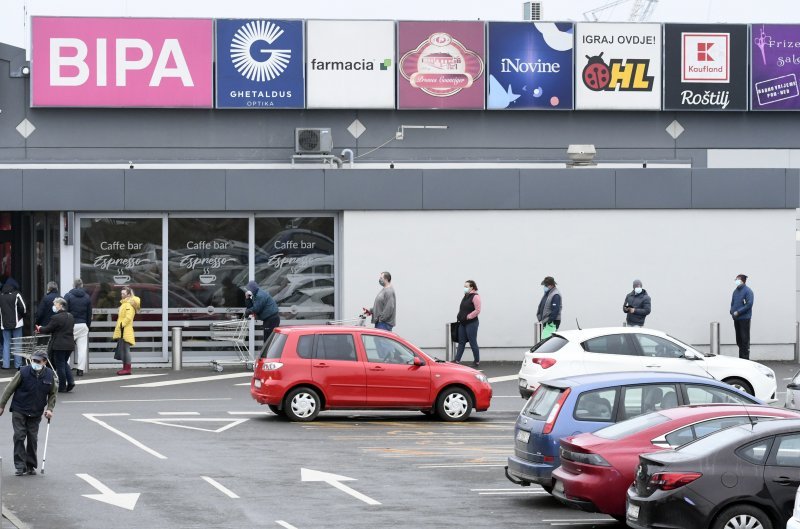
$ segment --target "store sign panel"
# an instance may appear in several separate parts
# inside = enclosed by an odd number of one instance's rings
[[[66,107],[190,107],[211,108],[213,99],[212,50],[212,21],[197,19],[76,18],[32,17],[32,105]]]
[[[303,34],[303,22],[283,20],[227,20],[216,20],[216,54],[217,60],[216,79],[217,91],[216,108],[303,108],[305,103]]]
[[[339,21],[309,20],[306,24],[306,52],[307,108],[356,108],[360,109],[381,108],[393,109],[395,105],[395,63],[396,49],[394,21]]]
[[[575,109],[590,110],[659,110],[661,106],[661,87],[662,83],[661,62],[662,47],[661,28],[660,24],[629,24],[577,23],[575,33]]]
[[[664,28],[665,52],[664,110],[747,110],[747,27],[743,25],[730,25],[666,24]]]
[[[488,109],[573,109],[573,60],[574,24],[567,23],[489,22],[488,26],[489,38],[487,66],[488,72]]]
[[[798,77],[800,77],[800,25],[763,24],[751,26],[751,69],[751,110],[800,110],[800,90],[798,90]]]
[[[485,47],[484,22],[398,22],[398,109],[483,109],[485,105]]]

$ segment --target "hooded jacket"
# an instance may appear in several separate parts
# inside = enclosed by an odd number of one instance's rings
[[[49,291],[41,300],[37,309],[35,323],[42,326],[46,326],[50,321],[53,314],[52,310],[53,302],[60,295],[57,289]]]
[[[40,328],[39,332],[44,335],[50,334],[51,336],[49,347],[50,351],[75,351],[75,344],[73,331],[74,323],[73,316],[64,309],[53,314],[48,324]]]
[[[74,288],[65,295],[65,299],[68,304],[68,310],[73,316],[75,324],[85,324],[91,328],[92,314],[92,306],[91,299],[83,288]]]
[[[19,285],[13,278],[9,278],[5,283],[0,291],[0,327],[4,330],[12,330],[23,326],[23,318],[27,310],[26,306],[19,291]]]
[[[263,321],[278,314],[279,310],[277,303],[267,291],[259,288],[258,284],[254,281],[249,281],[247,288],[252,294],[252,297],[247,298],[246,303],[246,316],[253,314],[259,319]]]
[[[113,335],[114,340],[121,338],[131,346],[135,345],[135,340],[133,324],[135,316],[141,309],[141,302],[139,297],[134,295],[120,301],[120,306],[116,326]]]
[[[640,326],[644,325],[646,316],[650,314],[651,310],[651,299],[646,290],[642,289],[641,294],[636,294],[634,290],[628,293],[625,299],[623,307],[623,311],[627,313],[626,318],[627,325],[633,325]],[[627,309],[632,308],[634,309],[634,313],[628,313]]]

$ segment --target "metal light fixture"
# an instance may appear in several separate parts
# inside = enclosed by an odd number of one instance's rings
[[[595,146],[590,144],[572,144],[568,146],[567,153],[570,160],[568,163],[569,166],[587,166],[596,165],[594,162],[594,158],[596,154]]]
[[[395,136],[395,140],[404,140],[404,133],[406,129],[435,129],[442,130],[450,128],[446,125],[401,125],[396,132]]]

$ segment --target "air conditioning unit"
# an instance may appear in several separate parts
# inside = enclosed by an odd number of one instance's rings
[[[301,155],[311,155],[315,154],[320,155],[326,155],[331,154],[333,148],[331,128],[296,128],[295,133],[295,153]]]
[[[542,2],[534,1],[529,1],[523,3],[523,20],[528,21],[538,21],[542,20]]]

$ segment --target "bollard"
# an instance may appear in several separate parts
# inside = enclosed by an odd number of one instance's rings
[[[795,336],[794,357],[794,362],[800,362],[800,322],[796,322]]]
[[[172,354],[172,371],[182,371],[182,327],[172,327],[171,330]]]
[[[445,326],[446,335],[445,344],[445,361],[452,361],[452,352],[453,344],[451,332],[451,327],[452,323],[446,323]]]
[[[534,325],[534,345],[539,343],[541,341],[541,337],[543,328],[543,326],[541,322],[535,322]]]
[[[713,355],[720,355],[720,326],[719,322],[710,322],[710,353]]]

